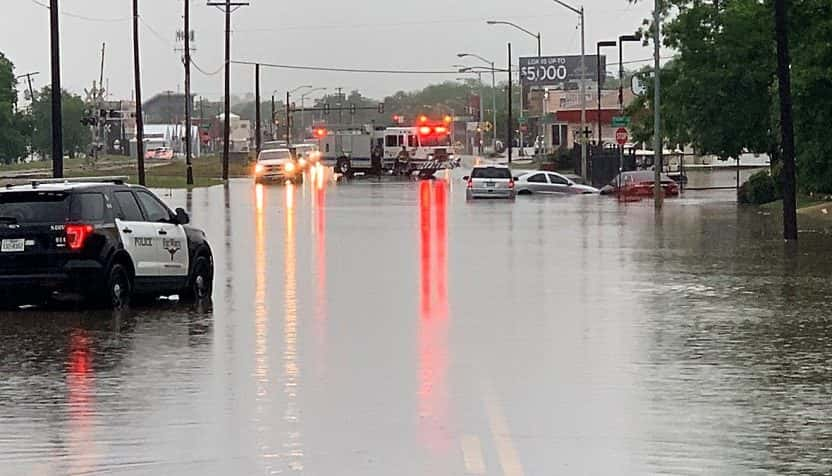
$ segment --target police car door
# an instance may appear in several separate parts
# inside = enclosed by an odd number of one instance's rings
[[[160,200],[150,193],[144,190],[136,190],[136,195],[144,211],[147,221],[151,223],[156,233],[155,249],[158,256],[158,272],[159,276],[176,277],[184,277],[188,275],[188,267],[189,263],[186,234],[183,226],[177,223],[173,214]]]
[[[116,206],[116,224],[121,241],[133,262],[136,278],[142,278],[158,276],[157,254],[154,242],[156,231],[151,223],[146,222],[136,198],[130,190],[113,191],[113,196]]]

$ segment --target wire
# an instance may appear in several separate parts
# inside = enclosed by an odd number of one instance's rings
[[[60,12],[62,16],[93,22],[112,23],[119,22],[123,22],[129,20],[129,17],[117,18],[95,18],[69,12],[63,10]],[[30,0],[30,2],[36,5],[47,9],[47,10],[52,8],[48,5],[38,0]]]
[[[249,61],[231,61],[232,64],[247,65],[253,65],[260,64],[260,66],[270,68],[298,70],[336,72],[359,73],[382,74],[427,74],[431,75],[444,74],[460,75],[458,71],[443,70],[439,71],[435,70],[394,70],[372,69],[364,69],[333,67],[325,67],[273,64]]]
[[[212,72],[208,72],[206,71],[202,68],[194,61],[193,54],[191,56],[191,62],[192,66],[201,73],[206,76],[215,76],[222,72],[224,68],[224,65],[220,66],[217,70]]]
[[[171,42],[167,40],[145,20],[143,16],[139,15],[139,20],[140,18],[142,24],[154,36],[160,41],[165,44],[171,46],[175,48],[176,44]]]

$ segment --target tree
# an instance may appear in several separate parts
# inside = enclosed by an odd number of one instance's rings
[[[26,155],[29,133],[29,121],[26,113],[17,110],[17,81],[15,77],[13,64],[0,52],[0,162],[7,164],[18,160]]]
[[[63,128],[64,153],[73,158],[80,153],[86,153],[92,141],[92,134],[90,128],[81,123],[84,113],[85,106],[81,97],[62,90]],[[34,150],[45,156],[51,156],[51,89],[47,86],[42,89],[40,93],[36,94],[36,99],[32,105],[32,120],[34,128],[32,145]]]

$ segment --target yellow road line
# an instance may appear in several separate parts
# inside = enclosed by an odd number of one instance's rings
[[[477,436],[469,435],[464,435],[461,440],[461,444],[466,474],[482,475],[486,472],[481,443]]]
[[[510,436],[508,425],[505,416],[499,403],[494,396],[494,392],[489,390],[485,392],[484,400],[490,428],[496,447],[500,464],[504,475],[509,476],[523,476],[524,472],[523,468],[512,440]]]

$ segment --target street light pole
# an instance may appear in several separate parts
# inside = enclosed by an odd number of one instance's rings
[[[602,95],[601,84],[602,80],[601,63],[601,47],[612,47],[616,46],[616,41],[601,41],[597,43],[597,77],[598,89],[597,93],[598,101],[597,109],[598,139],[597,146],[599,149],[603,146],[602,127],[603,127],[601,115],[602,115]]]
[[[618,96],[619,108],[619,114],[623,115],[624,111],[624,85],[623,87],[624,79],[623,52],[623,44],[626,42],[635,42],[640,41],[640,38],[634,35],[621,35],[618,40],[619,54],[619,92]],[[624,149],[624,145],[619,145],[619,177],[623,169]],[[656,156],[654,153],[654,162]]]
[[[541,66],[542,48],[542,36],[540,32],[536,33],[536,34],[514,23],[507,21],[502,21],[488,20],[486,23],[490,25],[507,25],[519,30],[536,39],[537,43],[537,50],[538,66]],[[543,130],[542,121],[545,110],[545,93],[541,98],[541,118],[538,124],[538,135],[542,135]],[[522,132],[521,134],[521,146],[522,144]],[[522,83],[521,85],[521,94],[522,92]],[[493,62],[492,67],[493,69]]]
[[[660,0],[655,0],[654,7],[654,99],[654,193],[654,202],[656,210],[661,210],[663,203],[663,190],[661,184],[662,145],[661,126],[661,116],[660,109],[661,105],[660,78],[660,69],[661,21]]]
[[[580,137],[582,137],[581,144],[582,168],[582,175],[586,180],[588,167],[587,158],[587,151],[585,138],[586,120],[586,88],[585,35],[585,14],[583,6],[579,9],[571,6],[560,0],[552,0],[557,4],[579,15],[581,28],[581,59],[580,63],[581,75],[581,126]]]
[[[508,114],[507,128],[508,136],[508,143],[507,158],[509,166],[512,162],[513,132],[512,107],[512,61],[511,44],[509,41],[508,46],[508,108],[507,106]]]
[[[305,131],[305,97],[313,93],[326,90],[327,88],[323,87],[319,87],[306,92],[301,95],[301,129]]]

